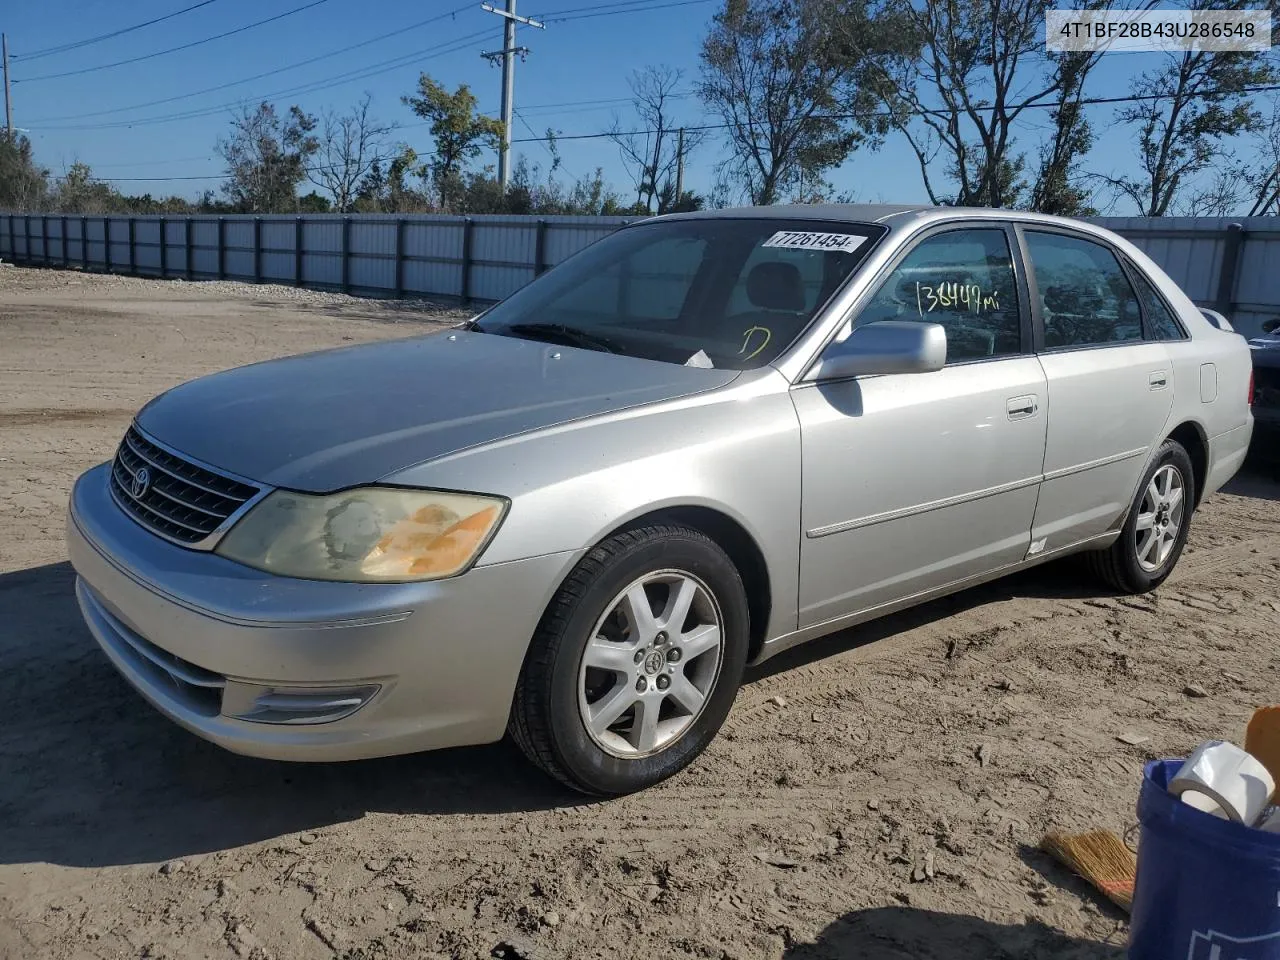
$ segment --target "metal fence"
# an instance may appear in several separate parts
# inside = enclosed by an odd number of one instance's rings
[[[632,221],[625,218],[585,217],[475,217],[367,215],[159,216],[113,216],[0,214],[0,257],[19,263],[192,280],[222,279],[289,284],[377,296],[439,296],[469,302],[501,300],[540,273],[595,240]]]
[[[1095,218],[1091,221],[1119,233],[1140,248],[1168,273],[1199,306],[1213,308],[1227,316],[1239,331],[1250,337],[1258,334],[1264,321],[1280,318],[1280,217],[1222,218],[1172,217],[1160,218],[1133,218]]]
[[[0,214],[0,258],[20,263],[195,280],[224,279],[293,284],[377,296],[428,296],[470,301],[497,301],[584,246],[631,221],[616,217],[404,216],[387,215],[139,216]],[[1198,304],[1220,310],[1246,335],[1256,334],[1265,320],[1280,316],[1280,222],[1275,218],[1101,218],[1093,220],[1129,238],[1165,269]]]

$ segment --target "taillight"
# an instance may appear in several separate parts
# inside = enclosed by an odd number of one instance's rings
[[[1250,373],[1248,391],[1248,403],[1252,406],[1255,401],[1255,372],[1251,369]]]

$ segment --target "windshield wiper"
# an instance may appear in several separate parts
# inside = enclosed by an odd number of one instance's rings
[[[561,323],[533,322],[511,324],[501,331],[532,339],[558,338],[569,345],[583,347],[616,354],[621,352],[611,340]],[[480,332],[500,332],[500,331],[482,331]]]

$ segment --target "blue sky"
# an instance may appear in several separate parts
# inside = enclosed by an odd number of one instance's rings
[[[396,136],[424,154],[431,150],[426,130],[400,101],[424,70],[450,87],[465,81],[478,94],[483,111],[498,113],[500,71],[479,56],[501,46],[501,18],[458,0],[312,0],[314,7],[229,37],[122,66],[44,80],[40,77],[100,66],[200,40],[300,7],[309,0],[214,0],[188,13],[81,49],[27,59],[23,55],[102,34],[193,5],[196,0],[44,0],[38,3],[9,3],[4,18],[12,63],[15,126],[28,130],[41,162],[58,173],[79,159],[104,178],[217,176],[221,170],[213,144],[227,128],[234,103],[264,99],[313,111],[347,107],[368,91],[377,115],[402,125]],[[596,16],[548,22],[546,30],[520,28],[518,40],[532,51],[517,67],[516,138],[543,133],[549,125],[565,135],[602,132],[617,113],[624,125],[630,121],[627,79],[632,71],[657,63],[685,69],[687,89],[697,74],[699,44],[719,0],[640,12],[609,10],[610,0],[522,0],[519,11],[532,16],[601,5]],[[830,178],[838,190],[867,201],[927,201],[915,159],[906,144],[893,136],[881,151],[858,153]],[[608,180],[625,193],[626,179],[612,143],[602,140],[561,141],[565,181],[603,165]],[[1088,168],[1110,173],[1132,167],[1133,134],[1110,123],[1115,108],[1099,106],[1091,113],[1101,134]],[[1154,64],[1154,54],[1109,54],[1093,75],[1091,94],[1127,92],[1130,77]],[[220,182],[212,179],[117,183],[129,192],[194,196]],[[689,161],[687,186],[706,191],[723,151],[714,139]],[[270,76],[162,104],[93,116],[82,116],[187,94],[278,70]],[[1048,113],[1032,110],[1022,139],[1031,159]],[[709,121],[695,97],[681,101],[679,119],[690,124]],[[384,35],[386,39],[294,69],[281,68]],[[546,166],[545,146],[528,142],[513,149]],[[169,122],[131,122],[198,112]],[[462,8],[435,23],[412,26]]]

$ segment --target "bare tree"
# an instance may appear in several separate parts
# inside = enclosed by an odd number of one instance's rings
[[[1218,52],[1194,50],[1170,55],[1163,66],[1136,78],[1131,92],[1140,99],[1117,112],[1118,121],[1137,127],[1139,174],[1103,177],[1119,194],[1134,202],[1142,216],[1164,216],[1170,211],[1181,191],[1194,188],[1195,176],[1226,157],[1226,141],[1239,134],[1259,130],[1262,117],[1255,111],[1247,88],[1274,81],[1276,73],[1263,54],[1244,52]],[[1192,10],[1240,10],[1252,7],[1246,0],[1192,0]]]
[[[615,116],[607,136],[617,145],[622,162],[635,187],[638,206],[652,212],[657,200],[659,213],[666,213],[675,187],[663,188],[673,181],[680,158],[679,124],[672,117],[673,101],[682,96],[678,91],[685,77],[682,70],[666,66],[650,66],[632,74],[629,80],[632,96],[633,121],[623,121]],[[705,137],[704,131],[688,131],[684,136],[682,146],[686,157]]]
[[[1077,216],[1097,214],[1093,204],[1094,187],[1084,186],[1096,180],[1078,168],[1094,143],[1094,132],[1086,114],[1085,85],[1092,70],[1098,63],[1105,50],[1086,51],[1068,51],[1049,54],[1056,73],[1058,101],[1051,111],[1052,134],[1041,147],[1040,160],[1032,187],[1029,205],[1032,210],[1058,215]],[[1086,0],[1077,9],[1095,12],[1112,10],[1117,0]],[[1132,6],[1126,5],[1126,10],[1145,10],[1155,7],[1157,0],[1143,0]]]
[[[217,149],[226,162],[228,177],[222,188],[232,205],[245,212],[286,212],[297,208],[296,186],[304,179],[308,159],[319,147],[312,133],[316,125],[315,118],[307,115],[297,106],[292,106],[285,117],[280,117],[273,106],[264,102],[255,108],[243,107],[233,119],[231,135],[219,139]]]
[[[308,180],[332,194],[335,211],[349,213],[355,201],[360,183],[375,165],[385,162],[392,154],[388,138],[395,126],[379,121],[370,114],[371,95],[367,93],[349,112],[340,114],[331,109],[322,115],[316,139],[317,148],[310,160],[306,173]]]
[[[1257,151],[1253,160],[1241,170],[1241,180],[1246,187],[1249,204],[1248,216],[1280,215],[1280,99],[1274,102],[1271,119],[1256,134]]]
[[[1085,81],[1098,55],[1043,56],[1045,12],[1051,0],[888,0],[891,8],[917,47],[919,56],[891,59],[875,78],[895,127],[905,136],[918,160],[926,189],[932,202],[971,206],[1011,207],[1020,203],[1027,190],[1025,155],[1017,150],[1015,135],[1024,113],[1061,100],[1053,115],[1054,131],[1041,155],[1029,198],[1033,207],[1061,212],[1077,212],[1086,199],[1070,187],[1074,165],[1093,140],[1081,108]],[[1106,2],[1094,2],[1092,10],[1110,5]],[[942,177],[933,163],[943,160]]]
[[[1208,181],[1198,183],[1193,187],[1186,188],[1172,204],[1172,212],[1181,216],[1227,217],[1239,211],[1247,185],[1243,177],[1244,170],[1232,162],[1230,156],[1224,155],[1218,161],[1216,170]]]
[[[1076,51],[1044,56],[1044,14],[1053,3],[1043,0],[888,0],[887,13],[909,39],[917,55],[881,60],[874,79],[895,126],[905,136],[918,161],[925,188],[934,204],[1005,207],[1026,204],[1034,209],[1059,214],[1082,214],[1089,211],[1089,191],[1081,187],[1076,168],[1093,143],[1093,132],[1084,113],[1084,87],[1103,51]],[[1014,135],[1025,126],[1024,114],[1051,106],[1052,131],[1039,152],[1039,160],[1028,184],[1027,160]],[[1110,10],[1116,0],[1088,0],[1081,9]],[[1145,9],[1156,0],[1141,0]],[[935,163],[942,161],[941,176]]]
[[[810,188],[861,144],[877,145],[884,130],[872,118],[872,93],[863,79],[869,61],[893,46],[894,33],[870,15],[867,0],[725,0],[724,9],[717,15],[702,48],[702,75],[699,92],[703,102],[726,123],[731,156],[722,169],[723,181],[739,188],[756,204],[771,204],[800,189]]]

